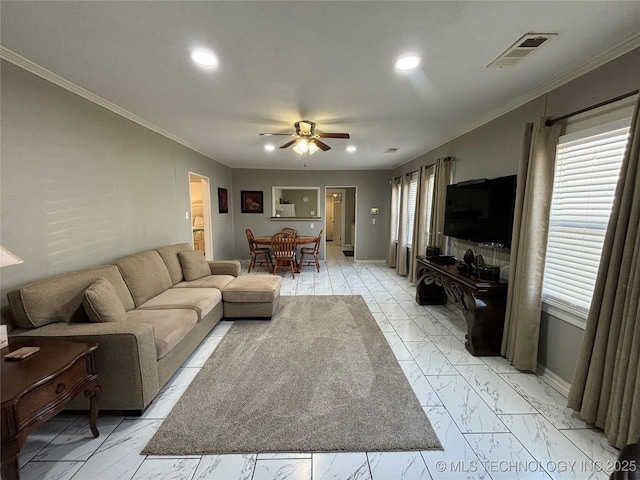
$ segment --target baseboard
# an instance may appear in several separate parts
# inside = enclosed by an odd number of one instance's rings
[[[541,364],[538,364],[537,367],[536,374],[544,381],[550,386],[563,395],[563,396],[568,398],[570,388],[571,384],[567,382]]]

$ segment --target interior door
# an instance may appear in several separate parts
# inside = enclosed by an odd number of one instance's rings
[[[326,203],[325,207],[326,211],[326,236],[325,234],[326,241],[333,241],[333,226],[334,228],[333,220],[333,196],[330,194],[326,194]]]
[[[343,242],[343,237],[342,233],[344,229],[343,226],[343,219],[342,215],[343,203],[343,198],[342,193],[334,193],[333,195],[334,199],[333,204],[333,243],[336,245],[342,246]]]

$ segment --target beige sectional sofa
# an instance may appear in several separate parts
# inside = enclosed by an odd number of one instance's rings
[[[179,244],[138,253],[119,260],[113,265],[104,265],[37,281],[8,293],[9,309],[3,312],[3,322],[10,324],[9,338],[22,340],[56,338],[74,341],[97,342],[96,361],[99,383],[102,388],[99,408],[105,410],[143,411],[162,387],[222,318],[270,318],[275,312],[280,294],[281,276],[240,276],[240,263],[236,261],[206,261],[203,254],[187,244]],[[79,395],[69,407],[79,409],[88,409],[88,402]]]

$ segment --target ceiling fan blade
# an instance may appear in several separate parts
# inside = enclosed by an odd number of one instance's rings
[[[291,136],[294,134],[288,133],[259,133],[259,135],[264,136]]]
[[[296,139],[290,141],[278,148],[282,149],[286,148],[290,146],[298,141],[297,137]]]
[[[321,150],[326,151],[332,148],[316,138],[312,139],[309,141],[317,145]]]
[[[322,138],[335,138],[346,139],[350,139],[350,135],[347,133],[317,133],[318,136]]]

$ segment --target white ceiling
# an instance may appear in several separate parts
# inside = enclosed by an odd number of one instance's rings
[[[386,169],[407,162],[532,97],[575,74],[640,45],[640,1],[461,2],[278,1],[172,2],[149,1],[35,2],[2,0],[0,44],[11,51],[127,111],[212,158],[234,168],[303,168],[299,156],[290,149],[266,152],[263,147],[268,141],[281,146],[288,137],[259,137],[260,132],[292,132],[295,120],[315,120],[319,132],[349,132],[352,140],[326,139],[332,150],[313,154],[307,161],[308,169]],[[514,68],[488,69],[487,65],[528,31],[560,34]],[[193,47],[207,47],[219,57],[219,67],[210,71],[196,67],[188,57]],[[420,69],[402,74],[392,67],[397,56],[407,52],[417,52],[423,59]],[[357,153],[345,153],[346,145],[356,145]],[[400,149],[394,154],[383,154],[389,146]]]

